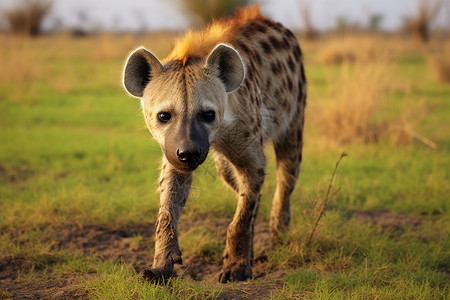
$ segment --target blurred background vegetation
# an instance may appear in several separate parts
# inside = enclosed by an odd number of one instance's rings
[[[80,8],[72,13],[77,15],[78,23],[74,28],[64,27],[60,16],[51,16],[52,8],[56,3],[52,0],[16,0],[14,5],[1,8],[0,14],[3,31],[15,34],[35,36],[43,33],[43,24],[48,18],[52,19],[46,31],[51,33],[69,29],[76,34],[82,28],[89,34],[113,29],[104,29],[90,17],[89,9]],[[447,32],[450,26],[449,22],[437,24],[436,20],[443,15],[449,16],[450,4],[447,0],[417,0],[409,8],[409,12],[398,17],[402,19],[398,28],[390,32],[407,34],[421,42],[427,42],[434,31]],[[337,33],[354,32],[383,32],[382,27],[385,18],[381,12],[366,13],[366,23],[362,24],[351,21],[345,16],[337,15],[335,19],[335,27],[325,31],[319,30],[316,26],[317,20],[313,20],[311,12],[311,4],[304,0],[293,1],[292,10],[297,11],[302,24],[301,28],[291,28],[306,38],[312,38],[332,32]],[[192,26],[196,27],[203,26],[214,19],[232,15],[236,9],[257,2],[253,0],[193,0],[189,1],[171,0],[170,4],[173,8],[182,12],[187,18]],[[143,18],[147,15],[151,16],[151,11],[143,11],[135,14],[135,18]],[[115,16],[113,22],[117,25],[122,23],[120,16]],[[90,29],[85,23],[96,23]],[[271,1],[262,1],[262,6]]]
[[[5,17],[9,32],[16,34],[27,35],[32,36],[36,36],[42,33],[42,24],[44,20],[47,16],[50,11],[52,2],[49,0],[20,0],[17,5],[10,9],[5,10],[1,13],[4,19]]]
[[[192,23],[197,26],[203,26],[208,23],[215,19],[223,17],[231,16],[235,12],[237,8],[246,6],[252,3],[252,0],[231,0],[227,1],[221,0],[196,0],[190,1],[176,0],[172,0],[181,7],[184,12],[188,15]]]

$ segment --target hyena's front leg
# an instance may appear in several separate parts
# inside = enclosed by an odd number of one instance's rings
[[[144,277],[152,281],[160,281],[173,275],[173,267],[175,263],[182,264],[181,252],[179,248],[178,241],[177,225],[182,210],[186,202],[189,192],[192,180],[192,173],[178,173],[164,157],[159,185],[160,197],[160,208],[156,225],[155,242],[155,253],[152,268],[144,271]]]
[[[228,281],[242,281],[252,277],[252,273],[251,266],[253,225],[259,205],[260,195],[260,191],[264,181],[265,171],[265,161],[264,154],[261,153],[251,166],[241,167],[236,167],[236,178],[238,182],[238,199],[237,208],[233,219],[228,228],[227,233],[226,245],[223,257],[223,267],[219,277],[219,282],[225,283]]]

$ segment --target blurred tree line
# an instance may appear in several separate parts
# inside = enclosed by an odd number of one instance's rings
[[[210,22],[215,19],[218,19],[225,16],[230,16],[234,13],[237,8],[246,6],[252,3],[252,0],[188,0],[190,1],[182,0],[172,0],[179,6],[181,6],[182,11],[189,17],[194,26],[202,26]]]
[[[5,10],[1,12],[2,17],[5,19],[11,33],[16,34],[22,34],[26,35],[33,36],[39,35],[42,31],[42,25],[43,21],[48,14],[51,8],[52,3],[48,0],[21,0],[17,2],[16,6],[8,10]]]
[[[7,25],[8,31],[14,34],[21,34],[31,36],[35,36],[42,33],[42,26],[43,22],[51,10],[53,4],[52,0],[17,0],[15,6],[11,9],[0,11],[0,17]],[[246,6],[256,1],[254,0],[172,0],[173,4],[183,11],[190,20],[194,27],[198,27],[203,26],[212,20],[225,16],[232,15],[236,8]],[[416,3],[416,10],[414,14],[404,17],[401,28],[403,32],[405,32],[422,42],[428,42],[431,32],[431,28],[435,21],[443,5],[443,0],[418,0]],[[309,8],[305,3],[305,0],[299,0],[300,10],[300,17],[304,25],[303,32],[305,38],[314,38],[319,35],[319,31],[314,27]],[[360,29],[361,27],[355,24],[350,23],[345,18],[337,17],[336,28],[332,31],[343,33],[350,32],[354,29]],[[367,31],[372,32],[380,31],[380,25],[383,19],[382,14],[373,14],[368,17]]]

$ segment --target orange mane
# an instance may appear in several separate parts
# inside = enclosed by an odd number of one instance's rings
[[[169,55],[164,59],[165,61],[180,60],[185,63],[189,57],[206,57],[215,46],[220,43],[229,43],[232,38],[240,27],[244,25],[250,20],[254,19],[263,18],[262,13],[261,15],[259,4],[255,4],[238,10],[237,11],[234,17],[228,19],[214,20],[208,27],[201,31],[196,32],[189,30],[182,38],[178,39]]]

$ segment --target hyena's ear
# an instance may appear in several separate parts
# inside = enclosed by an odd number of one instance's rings
[[[162,70],[162,65],[158,59],[150,52],[144,48],[139,48],[132,53],[129,57],[126,63],[123,75],[123,82],[126,89],[130,94],[136,97],[142,97],[145,88],[152,78]]]
[[[231,92],[237,89],[242,83],[244,79],[245,75],[245,69],[244,64],[241,57],[237,51],[230,46],[221,43],[216,46],[211,52],[208,57],[206,62],[206,66],[209,72],[213,75],[217,76],[224,84],[225,88],[227,92]]]

